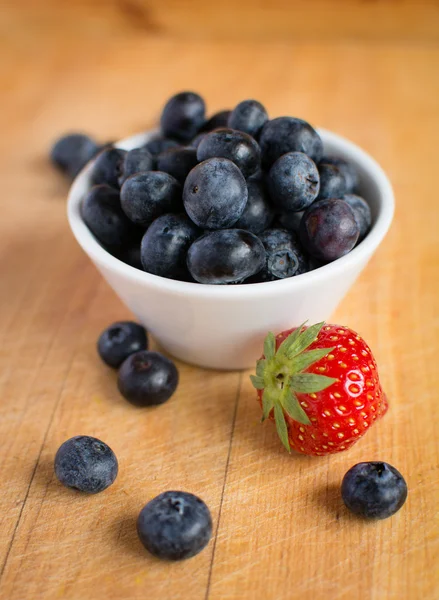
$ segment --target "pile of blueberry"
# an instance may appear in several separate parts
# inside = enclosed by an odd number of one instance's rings
[[[161,116],[161,133],[141,147],[127,152],[108,144],[104,149],[86,136],[77,134],[61,138],[52,149],[52,161],[72,177],[94,156],[91,178],[92,187],[84,199],[82,207],[83,219],[100,243],[113,255],[132,266],[163,277],[207,284],[228,284],[265,282],[295,276],[335,260],[351,251],[366,235],[371,225],[371,213],[367,202],[358,195],[358,176],[353,165],[340,158],[324,155],[322,142],[317,132],[305,121],[290,116],[269,120],[266,109],[256,100],[244,100],[231,111],[223,111],[206,120],[204,101],[197,93],[183,92],[174,96],[166,103]]]

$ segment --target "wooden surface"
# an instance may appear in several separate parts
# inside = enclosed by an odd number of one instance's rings
[[[0,598],[10,600],[51,599],[311,600],[437,600],[439,596],[439,480],[437,363],[438,349],[438,252],[439,24],[437,2],[335,2],[333,12],[323,3],[271,2],[264,13],[264,3],[232,2],[210,9],[202,2],[37,2],[8,2],[0,12],[1,87],[0,350],[0,477]],[[285,455],[270,423],[259,425],[260,413],[246,373],[211,372],[180,364],[181,384],[173,400],[158,409],[140,411],[129,406],[117,394],[114,375],[99,362],[95,350],[97,335],[112,321],[130,316],[73,241],[64,215],[67,185],[45,160],[51,141],[65,130],[84,129],[104,140],[123,137],[153,124],[165,99],[174,91],[191,87],[204,94],[212,112],[250,96],[262,100],[272,115],[295,114],[351,138],[379,159],[394,184],[397,208],[392,231],[333,318],[361,332],[374,350],[392,409],[351,451],[322,459]],[[212,511],[216,535],[203,553],[188,562],[168,564],[151,559],[137,540],[134,521],[141,507],[154,495],[168,489],[184,489],[203,496]],[[373,459],[390,461],[406,476],[409,488],[408,502],[396,516],[383,522],[365,524],[346,513],[339,496],[340,479],[354,462]],[[115,485],[100,495],[86,497],[62,488],[53,475],[53,457],[60,443],[75,434],[91,434],[106,441],[119,457],[120,473]]]

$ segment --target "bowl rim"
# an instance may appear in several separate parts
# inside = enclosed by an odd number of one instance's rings
[[[220,298],[226,300],[272,296],[289,290],[293,293],[317,281],[323,282],[355,264],[367,260],[382,241],[390,226],[394,215],[394,195],[390,181],[381,167],[368,153],[352,142],[339,135],[319,127],[318,131],[324,143],[331,145],[336,155],[338,150],[344,156],[349,156],[354,163],[359,164],[370,179],[374,180],[379,196],[379,208],[375,222],[364,240],[348,254],[330,263],[309,272],[290,278],[270,282],[234,285],[219,285],[177,281],[148,273],[135,268],[119,260],[104,249],[95,238],[82,219],[80,207],[84,192],[88,184],[93,161],[88,164],[75,178],[69,190],[67,206],[68,222],[76,240],[90,258],[98,265],[126,278],[149,287],[160,288],[163,292],[190,297]],[[134,135],[117,142],[115,146],[124,149],[131,149],[139,146],[158,134],[158,129]]]

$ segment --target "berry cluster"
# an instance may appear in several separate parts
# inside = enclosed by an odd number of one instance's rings
[[[83,202],[82,213],[84,221],[102,245],[113,255],[132,266],[162,277],[208,284],[229,284],[265,282],[299,275],[348,254],[366,235],[371,225],[371,213],[368,203],[358,195],[358,175],[353,165],[338,157],[325,156],[320,136],[306,121],[291,117],[281,117],[270,120],[264,106],[255,100],[244,100],[231,111],[223,111],[206,120],[204,101],[197,93],[183,92],[174,96],[166,103],[160,119],[161,133],[142,147],[127,152],[108,144],[102,151],[94,141],[82,135],[65,136],[52,149],[52,160],[70,175],[76,174],[86,161],[95,156],[91,174],[92,186]]]

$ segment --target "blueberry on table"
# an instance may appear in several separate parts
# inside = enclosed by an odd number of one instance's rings
[[[326,156],[321,159],[321,163],[330,164],[336,166],[345,178],[346,188],[346,193],[349,194],[358,188],[359,181],[358,174],[355,167],[352,163],[345,160],[341,158],[330,156]]]
[[[386,462],[363,462],[355,465],[346,473],[343,479],[341,489],[342,499],[349,510],[356,514],[368,519],[385,519],[395,514],[403,505],[407,497],[407,485],[404,478],[398,470]]]
[[[156,171],[151,171],[143,173],[138,173],[131,176],[125,181],[122,187],[120,196],[122,209],[131,221],[139,225],[147,225],[160,215],[171,212],[178,212],[182,210],[181,193],[181,187],[178,181],[173,177],[167,173]]]
[[[218,229],[230,227],[235,224],[242,214],[247,203],[248,193],[245,179],[239,168],[232,161],[222,158],[212,158],[199,164],[191,170],[186,179],[183,190],[183,200],[186,211],[193,222],[201,228],[210,229]]]
[[[269,192],[273,204],[283,211],[301,211],[308,207],[317,197],[320,187],[318,170],[313,160],[303,153],[299,152],[288,152],[275,161],[270,170],[267,181]]]
[[[291,117],[279,117],[267,122],[264,126],[259,137],[259,142],[262,154],[262,161],[265,168],[269,168],[282,155],[289,152],[301,152],[308,155],[315,163],[319,162],[323,154],[323,145],[320,137],[316,131],[305,121]]]
[[[186,263],[187,253],[190,246],[201,233],[194,223],[184,214],[168,214],[158,217],[148,228],[141,242],[141,259],[144,270],[155,275],[178,280],[186,280],[190,278]]]
[[[369,206],[365,200],[361,197],[353,194],[345,194],[342,199],[349,204],[354,213],[354,215],[360,230],[359,238],[358,241],[362,241],[368,232],[371,226],[372,222],[371,211]]]
[[[272,228],[263,232],[258,236],[263,244],[266,251],[266,262],[263,268],[252,280],[252,282],[264,282],[287,278],[309,271],[309,261],[303,250],[295,233],[284,229]]]
[[[75,436],[63,443],[56,453],[54,467],[56,476],[62,484],[68,487],[92,494],[100,492],[109,487],[116,479],[118,472],[118,464],[116,456],[110,447],[99,439],[89,436]]]
[[[121,174],[122,166],[126,151],[112,147],[110,147],[100,152],[95,159],[93,164],[91,176],[91,181],[93,185],[106,184],[115,188],[119,188],[119,178]]]
[[[277,215],[277,221],[281,228],[297,233],[299,232],[300,225],[303,215],[305,211],[301,211],[297,212],[282,212]]]
[[[118,368],[128,356],[135,353],[148,348],[148,343],[147,334],[145,328],[135,322],[127,321],[123,321],[114,323],[102,332],[98,340],[97,347],[99,355],[104,363],[113,368]]]
[[[164,356],[156,352],[146,351],[141,351],[129,356],[122,364],[119,371],[118,380],[118,388],[123,397],[135,406],[143,407],[163,404],[171,397],[177,388],[179,377],[178,371],[174,363]]]
[[[157,170],[170,174],[182,184],[183,184],[189,172],[198,164],[196,148],[188,148],[182,147],[180,148],[171,148],[157,156]]]
[[[268,198],[268,195],[263,184],[259,181],[250,179],[247,182],[248,194],[248,198],[246,206],[241,216],[235,225],[236,228],[246,230],[251,232],[257,234],[265,230],[272,222],[274,217],[274,213]]]
[[[268,115],[266,110],[262,104],[255,100],[244,100],[237,105],[232,111],[228,120],[228,127],[244,132],[257,139],[263,127],[268,120]]]
[[[163,110],[160,121],[162,131],[165,136],[186,142],[191,140],[197,134],[204,123],[205,119],[205,105],[204,101],[198,94],[191,92],[182,92],[170,98],[166,104]]]
[[[101,244],[110,248],[119,248],[128,243],[137,232],[134,225],[127,217],[121,207],[119,191],[105,184],[92,187],[84,199],[82,206],[82,218],[88,227]]]
[[[320,188],[318,196],[319,199],[334,198],[342,198],[346,191],[346,181],[344,176],[337,166],[320,162],[318,169],[320,180]]]
[[[244,177],[248,177],[255,173],[260,167],[261,159],[261,155],[259,145],[252,137],[245,133],[230,129],[224,128],[222,129],[217,129],[205,135],[199,144],[197,150],[197,157],[198,161],[204,161],[211,158],[218,157],[228,159],[235,163],[243,173]]]
[[[229,110],[224,110],[216,113],[209,118],[203,125],[200,130],[200,132],[209,132],[215,129],[220,128],[227,127],[229,118],[231,111]]]
[[[305,212],[301,221],[299,233],[302,244],[306,251],[315,258],[328,262],[335,260],[351,251],[358,240],[360,230],[351,207],[342,199],[325,199],[315,201]]]
[[[240,283],[261,270],[265,264],[266,254],[262,242],[252,233],[238,229],[225,229],[205,234],[194,242],[189,249],[188,253],[187,262],[190,273],[197,282],[205,284],[223,284]]]
[[[136,173],[150,171],[154,169],[154,160],[152,154],[144,147],[136,148],[126,153],[121,164],[120,173],[118,180],[119,185],[122,186],[126,179],[130,176]]]
[[[137,525],[138,536],[146,549],[157,558],[175,561],[190,558],[202,551],[208,543],[212,534],[212,521],[210,512],[206,504],[198,497],[190,493],[178,491],[167,491],[157,496],[145,505],[138,516]]]
[[[77,133],[63,136],[56,141],[52,147],[50,154],[51,161],[63,172],[67,174],[70,178],[74,178],[85,165],[99,152],[100,148],[96,141],[84,134]]]
[[[164,136],[159,136],[155,138],[144,144],[145,145],[141,148],[145,148],[152,156],[156,156],[165,151],[171,148],[176,148],[180,147],[180,143],[175,140],[163,137]]]

